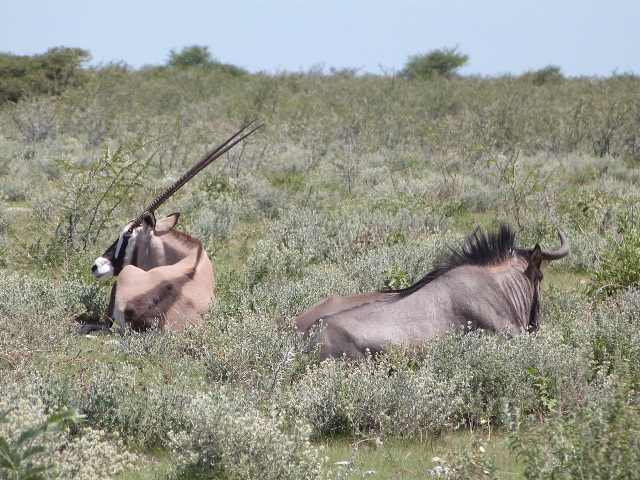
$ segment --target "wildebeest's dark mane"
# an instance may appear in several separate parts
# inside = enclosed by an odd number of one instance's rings
[[[450,271],[461,266],[469,265],[484,266],[498,265],[514,254],[526,255],[527,251],[518,249],[515,245],[515,233],[510,226],[503,224],[497,230],[486,234],[479,230],[474,233],[472,241],[466,243],[466,248],[450,249],[440,260],[435,268],[428,273],[421,279],[411,286],[403,289],[387,291],[385,293],[397,293],[396,301],[411,294]]]

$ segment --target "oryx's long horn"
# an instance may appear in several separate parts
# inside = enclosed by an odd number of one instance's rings
[[[142,212],[131,222],[135,225],[140,225],[145,212],[153,212],[169,198],[187,182],[203,169],[258,129],[265,125],[260,124],[238,138],[237,137],[254,123],[253,120],[241,128],[224,142],[202,158],[199,162],[190,169],[170,187],[159,196]]]
[[[569,242],[561,230],[557,228],[558,235],[560,239],[561,243],[559,249],[553,252],[543,250],[541,251],[543,260],[551,261],[558,260],[565,257],[569,254],[570,250],[570,246]],[[531,252],[533,251],[533,248],[525,248],[526,251]]]

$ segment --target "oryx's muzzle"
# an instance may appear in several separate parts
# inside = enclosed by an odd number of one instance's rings
[[[129,223],[118,238],[103,254],[95,260],[92,266],[92,273],[98,281],[105,281],[112,277],[118,275],[126,263],[126,259],[130,245],[134,243],[135,229],[132,223]]]
[[[114,276],[114,269],[111,261],[106,258],[102,257],[98,257],[94,262],[92,266],[92,273],[98,281],[105,281]]]

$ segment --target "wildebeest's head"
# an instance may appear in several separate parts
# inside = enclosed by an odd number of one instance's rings
[[[557,229],[561,244],[557,251],[545,251],[537,244],[533,247],[525,248],[517,247],[515,241],[515,231],[503,223],[498,230],[487,234],[481,230],[479,224],[467,237],[460,250],[450,250],[449,254],[441,261],[440,265],[413,286],[398,292],[404,295],[409,294],[428,283],[456,268],[464,266],[479,266],[493,269],[497,273],[520,274],[529,280],[532,293],[527,331],[535,331],[539,328],[537,320],[539,309],[539,285],[543,277],[542,262],[558,260],[568,255],[570,248],[569,243],[561,230]],[[519,291],[515,287],[505,289],[505,298],[517,308],[521,302],[518,297]],[[503,283],[508,286],[508,281]]]

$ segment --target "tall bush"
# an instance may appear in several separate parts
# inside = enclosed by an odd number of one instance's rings
[[[56,241],[62,241],[73,250],[82,251],[96,243],[105,229],[113,226],[115,214],[127,209],[132,198],[140,198],[140,189],[147,189],[151,171],[154,165],[155,152],[148,154],[144,151],[149,147],[153,146],[154,142],[139,141],[131,144],[121,145],[113,151],[108,145],[104,145],[103,154],[87,165],[79,165],[69,159],[57,159],[54,164],[63,172],[65,180],[55,201],[59,216],[59,221],[56,231]]]
[[[81,76],[81,66],[90,59],[89,51],[78,48],[56,47],[49,49],[46,53],[33,56],[20,56],[9,54],[0,54],[0,104],[7,102],[16,102],[26,96],[41,94],[59,95],[70,85],[77,83]]]
[[[423,78],[430,79],[439,76],[448,78],[454,75],[456,70],[466,64],[469,58],[468,55],[459,52],[457,47],[453,48],[446,48],[433,50],[428,53],[410,56],[404,68],[400,73],[400,76],[405,79]]]
[[[205,67],[209,66],[214,62],[208,46],[193,45],[184,47],[179,51],[172,49],[169,54],[167,65],[170,67]]]
[[[513,449],[525,463],[525,475],[526,479],[547,480],[566,480],[580,478],[632,480],[640,478],[638,463],[640,456],[640,419],[637,394],[617,383],[608,387],[602,400],[591,399],[583,406],[566,414],[556,413],[544,423],[527,423],[511,437]]]
[[[590,286],[591,291],[607,295],[611,295],[623,289],[630,288],[636,288],[640,286],[640,226],[637,215],[631,213],[623,216],[620,221],[619,234],[608,238],[606,246],[600,257],[600,262],[597,268],[593,273],[593,282]]]
[[[310,443],[308,427],[296,423],[288,434],[285,430],[282,420],[264,415],[256,409],[239,394],[228,395],[221,389],[215,389],[210,393],[197,394],[184,408],[183,415],[189,425],[186,429],[173,435],[172,445],[180,460],[180,470],[190,478],[211,478],[212,474],[233,478],[253,478],[286,480],[322,479],[326,474],[322,468],[324,460]]]

